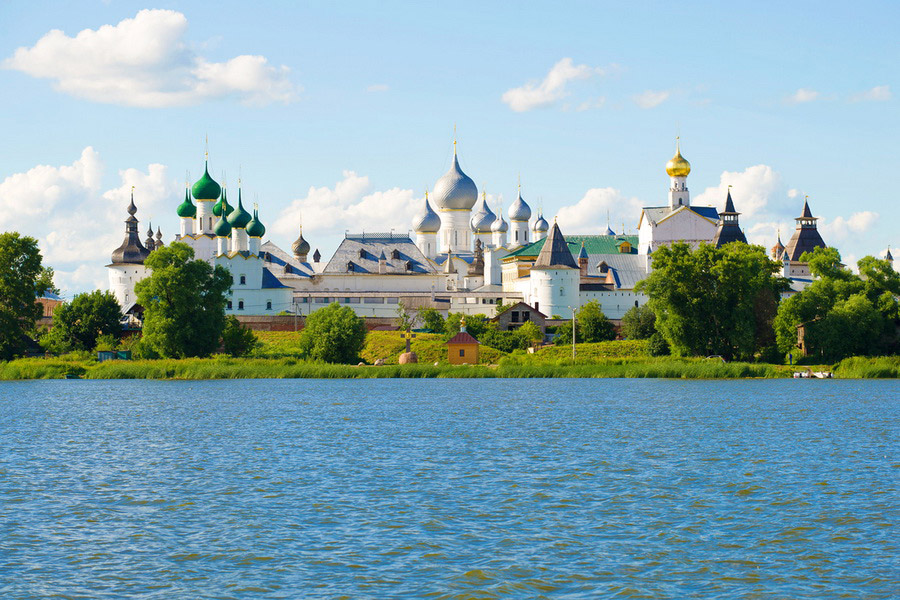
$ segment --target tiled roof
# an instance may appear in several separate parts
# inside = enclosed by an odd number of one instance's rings
[[[574,255],[580,252],[580,248],[583,243],[589,256],[596,254],[606,254],[619,253],[622,242],[627,242],[631,247],[630,254],[637,254],[638,236],[630,235],[565,235],[564,238],[570,252]],[[511,257],[536,258],[544,246],[545,238],[522,247],[512,252],[504,258],[504,260]]]
[[[408,275],[437,273],[433,263],[426,258],[408,235],[384,234],[347,235],[323,271],[325,273],[344,273],[379,274],[379,257],[384,254],[386,263],[385,274],[401,274]],[[393,258],[395,250],[398,258]],[[347,267],[352,263],[352,271]],[[409,262],[410,269],[406,269]]]
[[[449,340],[448,340],[447,344],[465,343],[474,344],[479,344],[478,340],[468,333],[463,331],[461,331]]]

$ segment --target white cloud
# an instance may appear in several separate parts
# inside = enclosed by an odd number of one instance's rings
[[[557,221],[562,231],[567,234],[598,234],[604,232],[607,226],[607,216],[609,216],[609,225],[618,233],[623,223],[627,223],[629,228],[636,226],[635,220],[642,207],[642,203],[635,197],[628,198],[619,191],[610,187],[589,189],[577,203],[560,208],[556,215]]]
[[[653,108],[665,102],[670,96],[672,92],[663,90],[659,91],[648,90],[636,95],[632,99],[640,108],[647,109]]]
[[[522,86],[507,90],[501,98],[513,111],[522,112],[553,105],[567,96],[566,86],[571,81],[584,79],[606,72],[601,68],[591,67],[587,65],[574,65],[571,58],[567,57],[562,59],[553,66],[541,82],[531,81]]]
[[[852,214],[848,219],[840,216],[831,221],[821,220],[819,223],[819,228],[827,243],[831,244],[830,239],[843,240],[855,235],[861,234],[869,230],[877,221],[880,215],[876,212],[870,211],[861,211]]]
[[[415,197],[412,190],[396,188],[383,191],[370,191],[371,185],[367,176],[361,176],[352,171],[343,171],[343,179],[332,187],[310,187],[305,197],[294,200],[281,214],[272,227],[274,232],[288,236],[295,235],[301,222],[307,231],[315,231],[318,236],[341,234],[345,231],[357,232],[387,232],[392,230],[405,233],[409,230],[412,218],[421,208],[423,199]]]
[[[893,96],[889,85],[882,85],[880,86],[875,86],[869,90],[852,95],[849,99],[853,102],[870,101],[886,101],[891,100]]]
[[[250,104],[292,101],[298,90],[288,79],[289,68],[271,66],[264,56],[240,55],[224,62],[212,62],[192,51],[184,39],[188,23],[184,14],[170,10],[145,9],[115,25],[104,25],[95,30],[86,29],[71,38],[59,29],[51,30],[31,47],[20,47],[3,64],[4,68],[18,70],[34,77],[54,80],[54,88],[71,95],[98,102],[148,108],[189,105],[216,98],[233,97]]]
[[[130,169],[119,171],[120,186],[100,193],[103,168],[99,153],[87,146],[73,164],[56,167],[40,165],[26,171],[8,176],[0,185],[0,230],[14,230],[38,239],[45,265],[52,266],[57,272],[56,284],[66,293],[107,287],[106,264],[112,251],[119,246],[124,236],[124,221],[131,192],[131,186],[135,186],[135,200],[143,236],[150,216],[155,215],[169,224],[174,220],[163,218],[171,213],[179,200],[179,186],[169,178],[165,165],[150,164],[145,171]],[[165,239],[171,239],[173,231],[164,231]]]
[[[811,102],[820,98],[820,92],[806,88],[802,88],[786,98],[786,102],[790,104],[798,104]]]
[[[367,92],[384,92],[389,90],[389,86],[386,84],[371,84],[366,89]]]
[[[589,110],[602,108],[606,102],[606,97],[600,97],[593,100],[585,101],[581,103],[574,109],[578,112],[583,112]]]
[[[742,172],[732,172],[726,171],[721,174],[719,186],[709,187],[695,197],[692,202],[698,205],[711,205],[721,209],[724,205],[728,189],[728,184],[732,186],[731,193],[737,211],[749,217],[761,212],[767,207],[769,201],[783,186],[781,176],[768,165],[760,164],[745,168]]]

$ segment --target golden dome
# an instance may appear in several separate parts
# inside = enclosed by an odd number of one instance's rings
[[[671,177],[687,177],[691,170],[690,163],[681,155],[679,142],[676,139],[676,151],[675,156],[666,163],[666,173]]]

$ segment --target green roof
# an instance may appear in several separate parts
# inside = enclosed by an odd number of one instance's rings
[[[252,215],[243,208],[241,196],[241,190],[239,187],[239,199],[237,207],[233,212],[229,213],[226,210],[227,217],[226,217],[229,223],[232,227],[241,229],[246,228],[247,224],[251,221]]]
[[[624,242],[628,242],[631,246],[630,254],[637,254],[638,236],[634,235],[564,235],[565,242],[574,256],[578,256],[583,243],[588,254],[620,254],[619,246]],[[544,238],[513,251],[506,258],[518,257],[525,258],[537,258],[547,238]]]
[[[258,215],[258,211],[254,208],[252,220],[247,225],[246,229],[248,236],[262,238],[265,234],[266,230],[263,224],[259,220]]]
[[[183,202],[178,206],[177,211],[177,216],[185,218],[192,218],[196,216],[196,208],[191,201],[189,192],[186,187],[185,194],[185,198]]]

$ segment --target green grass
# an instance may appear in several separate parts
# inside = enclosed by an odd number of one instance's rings
[[[852,357],[843,360],[834,367],[834,377],[845,378],[900,378],[900,356],[890,356],[888,357]]]
[[[360,357],[370,365],[380,358],[384,360],[386,364],[398,364],[399,355],[405,351],[405,342],[399,331],[372,331],[367,334],[365,347]],[[412,339],[411,350],[416,353],[420,364],[447,364],[447,347],[444,337],[439,334],[427,333],[416,333],[416,338]],[[495,364],[506,354],[498,350],[482,345],[479,349],[479,362],[484,365]]]

